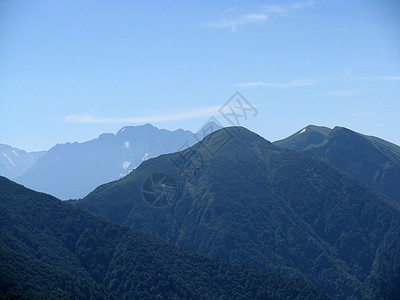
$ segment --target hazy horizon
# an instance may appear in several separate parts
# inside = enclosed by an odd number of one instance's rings
[[[213,116],[225,126],[231,125],[218,111],[238,90],[258,113],[240,119],[240,124],[272,141],[282,139],[310,124],[329,127],[342,126],[361,133],[379,137],[399,145],[400,93],[400,3],[395,1],[266,1],[254,3],[234,1],[182,3],[175,1],[28,1],[19,0],[0,2],[0,143],[30,151],[47,150],[58,143],[92,140],[104,132],[115,133],[124,126],[150,123],[155,126],[171,130],[181,128],[195,132]]]

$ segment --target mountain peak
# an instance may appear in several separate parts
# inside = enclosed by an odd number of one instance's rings
[[[307,130],[311,130],[322,133],[322,134],[326,135],[333,129],[327,128],[329,127],[314,125],[311,124],[305,127]]]
[[[227,127],[214,132],[192,147],[183,151],[162,155],[147,161],[121,180],[101,186],[76,204],[80,207],[119,223],[146,231],[179,246],[218,258],[305,278],[332,295],[342,295],[342,299],[352,296],[364,298],[359,288],[363,283],[368,288],[366,278],[375,274],[384,280],[390,277],[379,274],[380,260],[376,270],[370,266],[380,258],[375,256],[387,233],[382,229],[373,249],[362,257],[358,256],[361,249],[369,249],[371,242],[369,238],[374,226],[388,229],[391,222],[400,222],[400,212],[382,196],[351,177],[325,163],[298,153],[275,147],[258,135],[243,127]],[[387,249],[391,249],[399,240],[388,241]],[[394,280],[388,279],[386,284],[395,286]],[[336,280],[347,277],[345,284]],[[322,279],[319,274],[327,274]]]
[[[219,124],[218,124],[213,120],[209,121],[204,127],[205,128],[211,128],[213,132],[214,131],[215,131],[219,129],[223,128],[223,126]]]
[[[139,131],[148,132],[152,130],[161,130],[156,127],[148,123],[146,123],[146,124],[134,126],[125,126],[118,131],[116,135],[118,136],[122,134],[126,134],[128,133],[135,132]]]
[[[0,175],[5,176],[12,179],[17,177],[21,175],[34,165],[39,158],[44,155],[45,151],[29,152],[31,153],[26,152],[26,151],[3,144],[0,144]]]
[[[331,131],[331,129],[326,127],[313,125],[308,125],[290,136],[284,139],[273,142],[277,146],[292,150],[301,151],[312,145],[316,145],[322,143]]]
[[[202,151],[204,147],[210,152],[215,153],[221,150],[229,149],[231,148],[246,152],[251,145],[257,144],[261,144],[270,145],[271,143],[259,135],[255,133],[244,127],[238,126],[232,127],[225,127],[218,130],[208,135],[202,142],[197,144],[193,146]]]
[[[117,134],[109,133],[102,134],[96,139],[80,143],[56,145],[51,149],[31,168],[15,180],[30,188],[52,194],[62,199],[80,198],[86,195],[92,190],[101,184],[118,179],[126,175],[145,160],[162,154],[175,152],[189,140],[189,145],[193,145],[193,134],[189,131],[171,131],[154,127],[150,123],[138,126],[124,126]]]
[[[396,145],[378,138],[362,134],[341,126],[336,126],[332,129],[310,125],[285,139],[273,143],[276,145],[288,149],[300,151],[307,155],[324,161],[358,179],[390,197],[400,202],[400,147]]]
[[[228,134],[233,135],[237,138],[247,138],[262,139],[266,141],[266,140],[256,133],[242,126],[232,126],[228,127],[225,127],[220,129],[216,131],[212,134],[209,136],[215,135],[219,135],[225,132]]]

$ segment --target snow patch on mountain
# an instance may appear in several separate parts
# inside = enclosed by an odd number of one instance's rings
[[[14,150],[12,150],[12,152],[15,156],[20,157],[20,155]]]
[[[3,153],[3,156],[7,158],[6,159],[13,165],[16,166],[14,162],[12,160],[7,154]]]
[[[125,141],[124,143],[124,147],[128,149],[130,146],[130,145],[129,141]]]
[[[306,130],[306,128],[305,128],[298,133],[301,134],[305,132]]]
[[[149,156],[150,155],[146,152],[143,157],[142,160],[143,161],[147,160]]]
[[[132,163],[128,161],[124,161],[122,166],[125,171],[130,165]]]

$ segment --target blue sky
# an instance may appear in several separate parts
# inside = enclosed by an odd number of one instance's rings
[[[38,1],[2,0],[0,4],[0,142],[29,151],[48,149],[58,143],[90,140],[105,132],[116,132],[123,126],[150,123],[160,128],[173,129],[182,128],[196,131],[212,116],[224,125],[230,125],[218,110],[235,92],[239,91],[258,112],[240,119],[240,124],[272,141],[283,138],[309,124],[329,126],[344,126],[363,133],[381,137],[400,145],[400,1],[394,1],[172,1]]]

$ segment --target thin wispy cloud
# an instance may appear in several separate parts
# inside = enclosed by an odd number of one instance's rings
[[[220,29],[227,28],[232,29],[230,30],[234,32],[236,31],[238,26],[241,25],[245,25],[261,23],[267,19],[267,15],[260,13],[252,13],[254,14],[249,14],[243,15],[233,19],[225,19],[225,18],[215,22],[207,22],[203,25],[207,28],[215,28]]]
[[[358,95],[362,92],[359,90],[339,90],[337,91],[332,91],[327,93],[328,96],[332,96],[345,97]]]
[[[351,76],[350,75],[354,72],[351,70],[346,71],[343,75],[343,77]]]
[[[219,106],[211,106],[172,113],[133,117],[124,118],[112,117],[106,117],[104,118],[98,117],[88,114],[68,115],[64,117],[64,121],[72,123],[110,123],[123,124],[127,123],[131,124],[140,123],[152,123],[184,120],[210,116],[215,113],[218,113]]]
[[[400,76],[373,76],[369,77],[366,77],[361,79],[368,80],[374,80],[391,81],[400,81]]]
[[[303,79],[301,80],[297,80],[285,83],[281,83],[261,82],[247,82],[239,83],[235,84],[235,86],[242,87],[263,87],[282,88],[286,88],[299,87],[310,86],[316,84],[317,82],[313,80],[309,79]]]
[[[261,24],[263,24],[265,20],[272,16],[291,17],[295,17],[295,12],[304,8],[309,7],[314,5],[314,1],[307,1],[305,2],[296,2],[289,4],[281,5],[283,4],[274,4],[262,5],[258,7],[253,13],[242,14],[235,17],[227,18],[223,18],[217,21],[209,21],[204,23],[204,27],[209,28],[222,29],[227,28],[236,33],[239,26]],[[234,7],[226,9],[225,13],[230,14],[234,11],[236,11],[238,7]]]
[[[235,7],[231,7],[225,10],[225,13],[230,13],[237,9],[237,6],[233,6]]]
[[[274,14],[279,15],[285,17],[292,17],[294,16],[294,12],[300,10],[304,8],[313,6],[314,5],[314,1],[307,1],[303,2],[297,2],[289,4],[281,5],[283,4],[272,4],[262,5],[262,11],[267,14]]]

